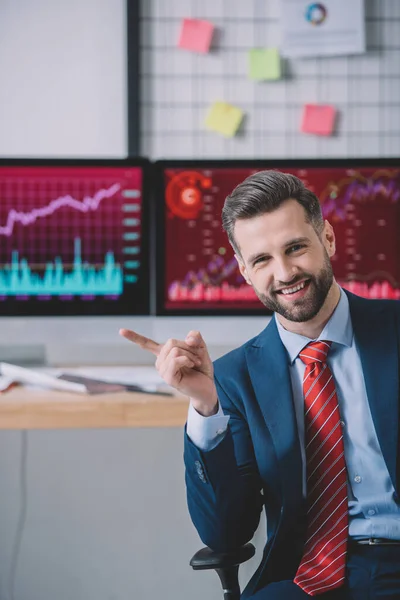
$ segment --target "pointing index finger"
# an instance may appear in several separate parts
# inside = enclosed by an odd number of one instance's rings
[[[151,339],[141,335],[131,330],[125,329],[120,329],[119,332],[120,335],[130,341],[138,345],[143,349],[149,351],[156,356],[159,356],[162,346],[162,345],[158,343]]]

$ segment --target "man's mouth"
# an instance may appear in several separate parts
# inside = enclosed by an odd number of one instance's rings
[[[301,297],[304,293],[305,290],[309,287],[310,281],[311,280],[305,280],[301,282],[290,287],[280,289],[275,292],[286,297]]]

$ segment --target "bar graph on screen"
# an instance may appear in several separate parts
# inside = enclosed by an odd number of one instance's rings
[[[75,295],[92,298],[96,295],[101,295],[113,297],[117,297],[123,292],[123,275],[121,266],[116,264],[113,252],[107,252],[103,268],[96,270],[95,266],[82,263],[81,254],[81,240],[77,238],[74,245],[75,251],[72,269],[67,274],[62,261],[58,256],[53,263],[47,263],[42,278],[39,274],[34,274],[26,259],[19,260],[18,251],[13,251],[10,266],[6,266],[0,276],[0,301],[2,294],[7,295],[24,296],[39,295],[43,298],[47,298],[53,295],[57,295],[64,299],[69,299]]]

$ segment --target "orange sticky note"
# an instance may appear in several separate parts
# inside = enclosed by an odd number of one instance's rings
[[[209,51],[214,30],[214,25],[207,21],[196,19],[190,19],[184,18],[182,22],[178,43],[178,47],[196,52],[205,53]]]
[[[330,105],[304,104],[301,126],[300,128],[302,132],[328,136],[332,134],[334,126],[336,112],[333,106]]]

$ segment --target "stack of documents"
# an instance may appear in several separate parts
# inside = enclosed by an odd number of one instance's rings
[[[84,394],[96,394],[128,391],[144,393],[167,395],[173,395],[172,388],[166,389],[162,379],[153,368],[134,367],[125,369],[99,367],[72,369],[67,373],[56,369],[30,369],[4,362],[0,362],[0,392],[6,391],[14,384],[19,384]],[[96,372],[101,374],[100,378],[96,378]],[[118,376],[118,382],[114,379]]]

